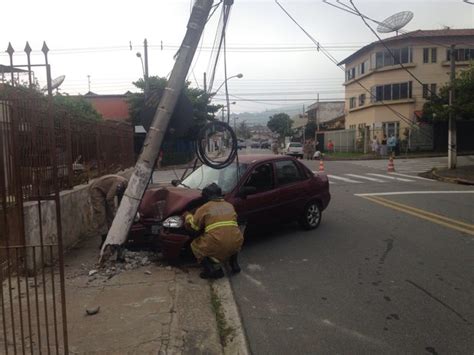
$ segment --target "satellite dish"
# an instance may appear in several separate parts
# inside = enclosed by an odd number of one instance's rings
[[[58,89],[60,85],[64,82],[65,79],[65,75],[62,75],[52,80],[51,85],[51,90]],[[47,91],[48,89],[48,87],[46,86],[44,87],[43,87],[42,91]]]
[[[399,30],[405,26],[412,20],[414,16],[413,12],[409,11],[404,11],[395,14],[387,18],[376,28],[379,33],[384,33],[397,32],[397,35]]]

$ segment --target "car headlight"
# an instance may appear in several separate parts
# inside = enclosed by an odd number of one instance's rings
[[[163,227],[168,228],[181,228],[183,225],[183,220],[181,216],[172,216],[163,221]]]
[[[141,213],[137,212],[134,218],[134,222],[136,223],[139,222],[140,218],[140,214]]]

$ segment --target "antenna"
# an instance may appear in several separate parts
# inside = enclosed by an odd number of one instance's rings
[[[60,85],[64,82],[65,78],[65,75],[62,75],[52,80],[51,85],[51,90],[57,89],[58,92],[58,90]],[[47,91],[48,89],[48,87],[46,86],[42,88],[42,91]]]
[[[395,14],[387,18],[381,23],[378,25],[377,30],[380,33],[386,33],[395,32],[398,36],[398,31],[405,26],[412,20],[414,16],[413,12],[409,11],[404,11]]]

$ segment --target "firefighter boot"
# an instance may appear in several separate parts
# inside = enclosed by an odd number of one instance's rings
[[[202,260],[201,264],[202,264],[204,270],[200,273],[200,277],[204,279],[217,279],[223,277],[224,275],[222,268],[214,263],[207,257]]]
[[[235,274],[240,272],[241,270],[240,266],[238,262],[238,253],[232,255],[229,260],[229,264],[231,268],[232,273]]]

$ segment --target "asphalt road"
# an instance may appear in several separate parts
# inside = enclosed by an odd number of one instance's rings
[[[410,167],[395,166],[404,175],[389,175],[380,167],[371,167],[361,162],[326,162],[325,167],[331,182],[332,200],[318,229],[310,232],[302,231],[297,225],[279,226],[272,231],[264,231],[247,240],[241,255],[242,273],[231,279],[252,353],[257,354],[362,353],[383,353],[472,354],[474,349],[474,199],[473,188],[410,177]],[[424,160],[412,161],[413,167],[420,166]],[[315,171],[317,162],[308,162]]]

